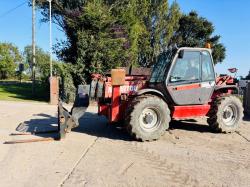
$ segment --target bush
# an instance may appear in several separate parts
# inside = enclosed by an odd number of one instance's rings
[[[76,88],[74,85],[73,77],[72,76],[72,72],[73,74],[72,68],[70,64],[60,63],[56,63],[54,67],[55,67],[56,74],[61,77],[60,82],[60,96],[64,101],[68,103],[70,102],[74,102],[76,90]]]
[[[22,59],[22,58],[19,51],[17,47],[10,43],[0,43],[0,79],[6,79],[13,78],[14,74],[15,76],[16,63],[21,61]]]

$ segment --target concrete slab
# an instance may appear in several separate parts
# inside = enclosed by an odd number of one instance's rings
[[[9,145],[3,144],[4,141],[9,140],[36,138],[36,136],[24,136],[12,137],[8,135],[13,132],[14,132],[19,123],[25,122],[33,125],[29,130],[38,129],[46,129],[47,127],[56,123],[56,113],[57,109],[56,106],[52,106],[47,104],[6,102],[0,102],[0,166],[1,170],[0,175],[0,186],[10,187],[17,186],[33,187],[34,186],[59,186],[72,170],[83,154],[90,144],[97,138],[83,133],[74,132],[68,134],[68,138],[62,141],[44,142]]]

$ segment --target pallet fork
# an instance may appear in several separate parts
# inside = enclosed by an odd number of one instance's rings
[[[33,142],[50,141],[59,141],[65,138],[67,133],[71,132],[71,129],[79,126],[79,119],[83,116],[87,109],[89,105],[89,85],[79,85],[78,88],[74,104],[70,112],[65,107],[63,107],[63,103],[61,99],[59,99],[58,104],[58,126],[57,130],[44,131],[34,132],[25,132],[11,133],[10,136],[22,136],[31,135],[48,134],[52,133],[57,135],[54,138],[50,137],[46,138],[42,138],[28,139],[20,140],[8,141],[4,142],[4,144],[8,144],[27,143]]]

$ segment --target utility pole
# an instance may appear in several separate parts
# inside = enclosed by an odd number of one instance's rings
[[[53,85],[52,86],[53,79],[52,81],[53,77],[53,73],[52,68],[53,68],[52,63],[52,12],[51,1],[53,0],[47,0],[49,3],[49,29],[50,45],[49,43],[50,47],[50,102],[52,105],[53,101],[53,97],[52,93],[53,87],[52,89]]]
[[[36,3],[35,0],[32,0],[32,93],[34,96],[35,92],[35,70],[36,58],[35,54],[36,56],[36,51],[35,36],[35,28],[36,30],[35,26],[36,22],[35,7],[36,6],[35,3]]]
[[[51,79],[53,75],[52,74],[52,67],[53,69],[52,62],[52,12],[51,1],[53,0],[48,0],[49,4],[49,15],[50,29],[50,77]]]

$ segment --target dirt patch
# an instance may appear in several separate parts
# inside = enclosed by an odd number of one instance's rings
[[[96,106],[90,106],[85,116],[81,121],[80,127],[74,130],[68,135],[66,139],[60,142],[45,142],[17,145],[7,145],[1,144],[6,140],[12,139],[8,134],[14,131],[20,123],[25,122],[25,129],[29,131],[42,128],[54,128],[53,124],[56,122],[56,107],[42,104],[0,103],[5,108],[0,111],[0,123],[1,127],[0,132],[0,164],[1,168],[0,177],[0,186],[121,186],[250,186],[250,121],[245,120],[237,133],[227,134],[217,134],[210,132],[205,119],[177,122],[172,122],[171,127],[160,140],[153,142],[145,142],[145,143],[133,141],[129,135],[123,130],[111,126],[107,126],[105,118],[96,115]]]
[[[108,127],[103,129],[100,137],[85,157],[74,170],[69,178],[64,182],[63,186],[81,185],[90,186],[181,186],[249,186],[250,182],[250,150],[248,138],[249,129],[247,123],[243,123],[239,133],[225,134],[217,134],[211,133],[204,119],[194,121],[172,122],[171,128],[160,140],[153,142],[147,142],[143,143],[132,141],[123,137],[120,141],[115,135],[123,132]]]

